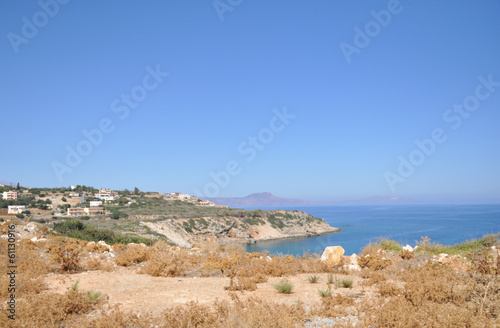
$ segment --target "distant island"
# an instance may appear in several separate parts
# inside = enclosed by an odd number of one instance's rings
[[[308,205],[337,205],[360,204],[396,204],[411,203],[415,202],[413,198],[397,197],[388,197],[374,196],[364,199],[356,200],[340,201],[320,202],[297,199],[278,197],[269,192],[262,192],[258,193],[253,193],[245,197],[212,198],[208,198],[206,199],[218,205],[223,205],[231,207],[267,206],[285,206]]]

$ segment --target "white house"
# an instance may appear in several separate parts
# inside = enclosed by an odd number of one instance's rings
[[[18,205],[14,205],[12,206],[8,206],[8,214],[19,214],[26,210],[26,206],[22,205],[23,206]]]
[[[72,197],[80,197],[80,194],[78,193],[69,193],[69,196]]]
[[[5,200],[16,200],[18,197],[18,193],[16,192],[9,191],[7,192],[3,192],[2,194],[2,198]]]
[[[112,190],[104,189],[100,189],[98,194],[95,194],[95,198],[102,200],[114,201],[116,199]]]
[[[104,205],[103,204],[103,202],[101,201],[90,201],[89,204],[90,202],[90,207],[95,207]]]
[[[198,203],[198,205],[207,206],[215,206],[215,204],[214,203],[207,200],[200,200]]]

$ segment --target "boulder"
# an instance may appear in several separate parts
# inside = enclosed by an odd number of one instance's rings
[[[102,246],[102,247],[108,249],[106,250],[110,250],[110,246],[108,244],[107,245],[105,241],[99,241],[97,244],[97,245]]]
[[[403,247],[403,250],[406,251],[412,252],[415,250],[409,245],[407,245]]]
[[[321,261],[333,265],[341,263],[345,250],[340,246],[328,246],[330,247],[326,247],[321,257]]]

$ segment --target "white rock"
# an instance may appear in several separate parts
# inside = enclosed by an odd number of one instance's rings
[[[348,270],[351,271],[360,271],[361,269],[361,267],[357,264],[351,264],[347,266]]]
[[[409,245],[407,245],[403,247],[403,250],[410,251],[408,252],[412,252],[415,250]]]
[[[328,246],[330,247],[326,247],[321,257],[321,261],[323,262],[327,262],[329,264],[336,264],[341,262],[345,251],[341,246]]]
[[[440,254],[439,255],[438,262],[443,263],[445,259],[449,258],[448,257],[448,254],[442,253]]]

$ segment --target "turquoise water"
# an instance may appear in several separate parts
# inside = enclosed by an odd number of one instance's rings
[[[302,210],[312,215],[323,219],[332,226],[340,228],[344,232],[309,238],[262,242],[247,247],[248,252],[260,252],[266,250],[273,254],[287,254],[302,255],[304,251],[320,252],[327,246],[341,245],[345,250],[346,254],[359,253],[364,246],[382,237],[393,239],[404,245],[408,244],[414,246],[421,236],[430,236],[431,241],[446,245],[450,245],[481,237],[486,234],[500,232],[500,204],[433,205],[353,205],[331,206],[292,206],[270,207],[245,207],[245,209],[269,209]]]

